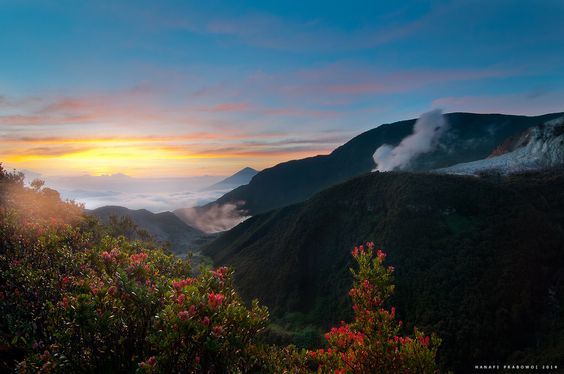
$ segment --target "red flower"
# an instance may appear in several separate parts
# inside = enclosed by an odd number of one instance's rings
[[[178,281],[174,281],[172,282],[173,288],[174,288],[178,291],[179,291],[183,288],[188,285],[191,285],[195,280],[192,278],[186,278],[186,279]]]
[[[214,309],[221,305],[225,297],[223,294],[219,293],[215,294],[213,291],[208,294],[208,304],[210,308]]]
[[[178,305],[182,306],[184,302],[186,297],[185,294],[180,294],[177,299],[177,301]]]
[[[131,264],[134,265],[139,265],[146,260],[148,256],[147,253],[142,252],[137,254],[132,254],[130,257]]]
[[[428,346],[429,342],[429,336],[424,336],[426,337],[420,336],[419,335],[419,340],[421,344],[421,345],[426,346]]]
[[[155,356],[151,356],[147,361],[147,364],[152,367],[154,367],[156,364],[157,360],[156,360]]]
[[[206,326],[208,326],[210,324],[210,320],[208,316],[205,316],[202,321],[202,323]]]

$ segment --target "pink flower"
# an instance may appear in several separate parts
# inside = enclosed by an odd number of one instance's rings
[[[191,305],[188,311],[190,317],[194,316],[196,313],[196,307],[195,305]]]
[[[220,326],[217,325],[212,328],[212,330],[213,334],[217,336],[220,336],[222,334],[223,330],[224,329]]]
[[[208,316],[205,316],[202,321],[202,323],[206,326],[208,326],[210,324],[210,320]]]
[[[156,357],[154,356],[149,357],[146,361],[142,362],[139,363],[139,367],[144,368],[151,367],[151,368],[155,366],[157,362]]]
[[[378,250],[377,252],[377,256],[381,263],[382,262],[383,262],[386,257],[386,255],[382,250]]]
[[[191,316],[189,312],[189,311],[184,310],[180,312],[179,311],[178,316],[179,318],[184,321],[190,318]]]
[[[156,360],[155,356],[151,356],[147,361],[147,364],[152,367],[154,367],[156,364],[157,360]]]
[[[213,276],[221,281],[222,280],[223,280],[228,271],[228,268],[224,266],[223,266],[214,271],[211,271],[212,276]]]

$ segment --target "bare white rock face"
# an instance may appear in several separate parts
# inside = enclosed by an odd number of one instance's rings
[[[519,172],[536,170],[564,165],[564,116],[557,119],[532,128],[521,135],[520,139],[515,143],[520,145],[510,152],[480,160],[471,162],[457,164],[449,167],[436,170],[437,172],[450,174],[471,175],[483,172],[494,172],[502,174],[509,174]]]

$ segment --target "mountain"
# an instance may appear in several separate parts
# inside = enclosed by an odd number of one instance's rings
[[[435,331],[443,340],[440,357],[444,367],[466,373],[478,362],[538,362],[564,364],[564,180],[564,171],[554,170],[499,178],[396,172],[366,174],[318,193],[305,202],[254,216],[222,235],[203,250],[218,265],[229,265],[235,269],[235,284],[247,301],[255,298],[267,305],[280,326],[275,329],[298,340],[303,338],[303,331],[322,330],[342,319],[349,319],[349,300],[346,293],[351,284],[351,276],[347,269],[351,264],[351,249],[363,241],[373,241],[388,254],[386,263],[395,267],[395,293],[392,299],[400,317],[427,331]]]
[[[231,176],[224,179],[214,184],[203,189],[204,191],[223,190],[228,190],[233,189],[242,185],[248,184],[251,180],[259,171],[249,167],[245,167]]]
[[[506,174],[553,167],[564,164],[564,117],[562,117],[531,128],[516,136],[511,137],[498,147],[494,151],[487,159],[458,164],[438,170],[440,172],[454,174],[464,174],[469,175],[488,172],[493,173]]]
[[[375,150],[383,144],[396,145],[404,138],[412,133],[416,119],[382,125],[359,135],[329,154],[286,162],[264,170],[255,175],[248,185],[241,186],[226,194],[213,203],[206,205],[206,209],[225,204],[238,204],[239,210],[246,215],[254,215],[295,203],[303,201],[321,190],[372,170],[375,166],[373,156]],[[563,112],[534,117],[493,114],[451,113],[444,115],[450,129],[442,136],[440,145],[433,151],[419,157],[408,166],[407,170],[420,171],[448,167],[456,164],[478,160],[485,158],[499,145],[510,136],[521,133],[528,128],[562,116]]]
[[[138,227],[145,230],[157,240],[164,243],[169,241],[171,251],[180,255],[184,255],[200,246],[204,236],[204,233],[186,224],[171,212],[153,213],[145,209],[133,210],[124,207],[116,206],[104,206],[87,212],[97,217],[104,223],[108,223],[111,216],[122,217],[129,216]]]

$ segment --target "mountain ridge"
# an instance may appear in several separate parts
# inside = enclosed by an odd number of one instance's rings
[[[245,167],[232,175],[210,186],[204,188],[202,191],[222,190],[231,189],[238,187],[242,185],[248,184],[251,180],[258,172],[258,171],[250,167]]]
[[[281,163],[258,173],[249,184],[237,188],[225,194],[214,202],[204,205],[204,210],[223,204],[239,204],[241,212],[247,215],[253,215],[302,201],[323,189],[370,171],[374,168],[373,153],[380,146],[384,144],[396,145],[412,132],[415,118],[382,125],[358,135],[326,155],[320,155]],[[564,115],[564,113],[553,113],[537,116],[525,116],[498,114],[448,113],[445,117],[451,129],[443,136],[440,147],[434,151],[420,156],[406,170],[421,171],[445,167],[459,163],[482,159],[488,156],[492,150],[510,136],[533,126]]]
[[[174,213],[170,212],[153,213],[145,209],[139,209],[135,210],[119,206],[103,206],[86,212],[97,217],[104,223],[108,223],[111,216],[115,216],[119,218],[129,216],[139,228],[144,229],[157,240],[161,242],[169,242],[171,246],[171,251],[179,255],[185,255],[200,245],[198,241],[205,235],[201,231],[188,225],[177,217]]]

